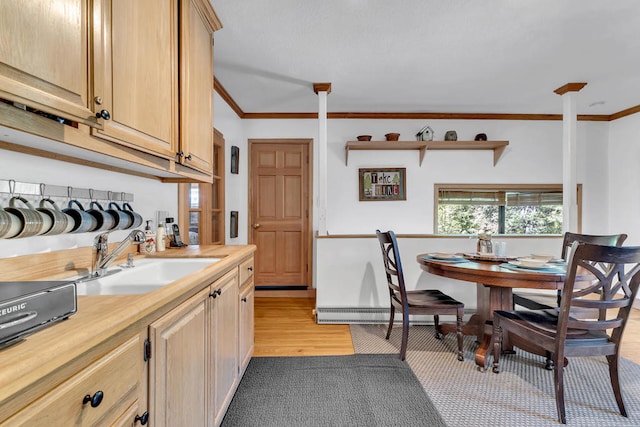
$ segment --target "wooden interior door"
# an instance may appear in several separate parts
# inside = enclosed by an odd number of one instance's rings
[[[311,233],[310,227],[311,189],[309,155],[311,140],[250,140],[250,195],[249,241],[258,247],[255,255],[254,278],[256,289],[307,289],[311,287],[310,273]]]

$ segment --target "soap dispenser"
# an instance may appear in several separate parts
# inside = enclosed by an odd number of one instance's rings
[[[152,230],[150,224],[152,220],[146,220],[146,225],[144,229],[145,239],[144,244],[140,245],[140,252],[147,254],[150,254],[156,251],[155,234]]]

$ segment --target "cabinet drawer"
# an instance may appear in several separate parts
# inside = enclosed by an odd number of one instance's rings
[[[110,425],[125,413],[136,401],[140,394],[143,363],[141,336],[136,336],[131,339],[54,389],[6,421],[3,426],[29,425],[38,426],[81,426]],[[91,407],[91,402],[83,403],[85,396],[94,396],[99,391],[103,393],[102,401],[95,407]]]
[[[239,281],[240,287],[244,286],[247,282],[253,278],[254,260],[252,256],[251,258],[243,262],[239,266]]]

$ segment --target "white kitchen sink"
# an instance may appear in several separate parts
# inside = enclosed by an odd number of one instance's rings
[[[222,258],[145,258],[134,262],[134,268],[116,268],[108,270],[106,276],[84,281],[79,281],[76,285],[78,295],[110,295],[133,294],[142,294],[150,292],[198,271],[220,260]]]

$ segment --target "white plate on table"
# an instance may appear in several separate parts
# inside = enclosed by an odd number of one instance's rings
[[[510,264],[518,267],[530,269],[538,269],[543,270],[541,269],[557,268],[557,265],[555,265],[547,263],[534,263],[521,260],[514,260],[507,262]]]
[[[428,253],[427,255],[432,258],[434,259],[441,260],[454,260],[462,258],[459,254],[453,253],[438,252],[434,253]]]

